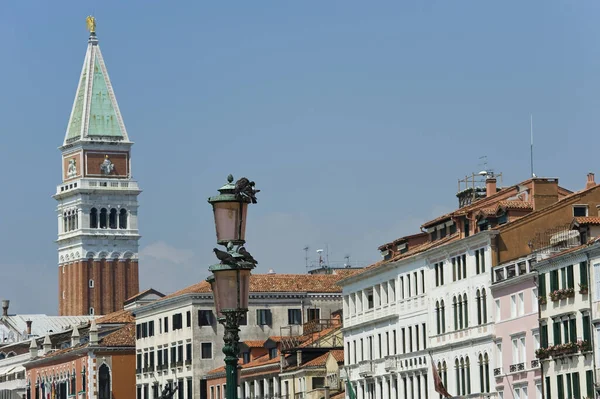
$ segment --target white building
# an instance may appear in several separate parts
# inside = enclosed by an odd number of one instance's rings
[[[204,281],[146,305],[135,309],[137,329],[137,371],[136,378],[138,399],[156,399],[166,384],[176,384],[181,392],[185,392],[179,399],[191,399],[189,392],[194,398],[207,396],[205,375],[209,371],[224,365],[223,344],[223,327],[216,321],[212,294],[208,283]],[[314,319],[331,318],[331,314],[342,307],[341,288],[335,284],[348,272],[338,274],[320,275],[298,275],[272,274],[251,276],[249,308],[246,320],[240,328],[240,341],[265,340],[270,337],[296,333],[301,324]]]

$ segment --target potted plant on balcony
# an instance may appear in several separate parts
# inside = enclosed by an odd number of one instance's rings
[[[546,296],[538,296],[538,301],[540,305],[546,305],[547,303],[547,301]]]
[[[550,353],[549,348],[540,348],[535,351],[535,354],[538,359],[545,359],[549,357],[550,355]]]
[[[579,284],[580,290],[579,288],[579,293],[585,295],[589,294],[588,293],[588,285],[586,284]]]
[[[579,351],[584,352],[588,352],[592,350],[591,345],[589,341],[585,340],[578,340],[576,344]]]
[[[566,288],[568,289],[564,289],[563,297],[566,298],[574,297],[575,293],[575,292],[574,288]]]
[[[561,290],[556,290],[551,292],[550,292],[549,296],[552,301],[557,301],[561,299]]]

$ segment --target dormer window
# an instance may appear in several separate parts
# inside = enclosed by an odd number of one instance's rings
[[[447,227],[444,225],[440,230],[440,231],[439,235],[440,239],[445,237],[447,234]]]
[[[437,230],[433,230],[431,233],[431,241],[434,241],[438,239],[438,235]]]
[[[270,359],[273,359],[277,357],[277,348],[272,348],[270,349],[269,350],[269,355]]]
[[[576,217],[587,217],[588,215],[588,206],[586,205],[574,205],[573,208],[573,216]]]

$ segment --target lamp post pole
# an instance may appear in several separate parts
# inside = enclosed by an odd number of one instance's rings
[[[239,326],[242,319],[248,310],[250,273],[257,263],[252,256],[243,246],[245,242],[245,231],[248,203],[256,203],[255,195],[259,190],[254,189],[254,183],[245,178],[240,179],[233,185],[233,176],[229,175],[226,184],[218,190],[220,194],[208,199],[213,208],[217,238],[217,243],[226,247],[226,252],[215,248],[214,251],[220,262],[208,268],[213,274],[206,280],[211,284],[218,322],[224,326],[224,343],[223,352],[225,356],[226,387],[225,398],[230,399],[237,399],[238,375],[239,338]]]

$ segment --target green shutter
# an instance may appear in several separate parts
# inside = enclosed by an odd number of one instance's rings
[[[551,399],[551,386],[550,377],[546,377],[545,381],[546,393],[546,399]]]
[[[569,329],[570,341],[574,343],[578,342],[577,341],[577,337],[576,320],[577,319],[573,318],[569,320]]]
[[[560,328],[560,321],[555,321],[553,324],[553,344],[556,345],[561,343]]]
[[[552,292],[558,290],[558,270],[554,270],[550,272],[550,288]]]
[[[568,267],[567,265],[567,287],[570,288],[574,288],[574,276],[573,265],[569,265]]]
[[[593,372],[592,370],[588,370],[587,372],[586,370],[586,386],[587,396],[591,398],[595,397],[594,380]]]
[[[585,261],[580,263],[580,282],[581,286],[588,286],[587,264],[587,262]]]
[[[590,340],[590,328],[591,330],[590,321],[590,316],[588,315],[584,315],[582,320],[583,322],[583,340],[588,342],[589,344]]]
[[[581,399],[581,393],[579,377],[579,372],[574,372],[576,373],[572,373],[573,397],[575,399]]]
[[[571,379],[571,375],[572,374],[568,373],[566,375],[566,383],[567,397],[568,399],[572,399],[573,397],[572,392],[573,394],[572,387]]]
[[[539,280],[539,291],[538,293],[540,297],[545,297],[546,295],[546,275],[548,274],[541,274]]]
[[[545,324],[541,326],[541,338],[540,336],[541,341],[540,344],[542,348],[547,348],[548,346],[548,326]]]
[[[557,394],[558,398],[563,399],[565,399],[563,381],[563,377],[562,375],[558,375],[557,378]]]

